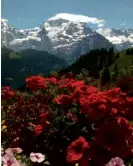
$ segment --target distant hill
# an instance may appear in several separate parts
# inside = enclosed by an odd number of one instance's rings
[[[72,71],[73,73],[78,74],[80,73],[82,69],[88,70],[90,75],[91,76],[99,79],[100,75],[105,68],[108,68],[110,73],[111,74],[117,71],[120,74],[122,74],[122,72],[130,72],[131,74],[132,70],[131,72],[133,65],[133,48],[130,48],[123,51],[117,52],[114,51],[112,47],[111,49],[107,50],[108,49],[102,49],[98,50],[98,49],[92,51],[88,53],[83,55],[77,59],[77,61],[67,68],[62,70],[61,72],[65,73],[70,72]]]
[[[89,71],[96,70],[100,70],[105,66],[109,66],[114,63],[114,61],[118,58],[115,55],[115,53],[113,49],[114,48],[112,48],[108,50],[106,49],[98,49],[92,50],[92,51],[81,56],[77,59],[78,60],[66,69],[66,70],[71,71],[75,72],[73,73],[78,73],[83,69],[85,69]]]
[[[116,64],[117,64],[119,69],[121,69],[125,67],[131,67],[129,66],[133,65],[133,52],[129,54],[128,54],[127,50],[119,53],[119,59],[118,57],[110,67],[110,71],[113,69]]]
[[[76,62],[71,65],[67,67],[67,65],[65,61],[47,52],[41,51],[31,50],[33,49],[24,50],[20,52],[15,52],[11,50],[6,48],[2,48],[1,54],[2,70],[2,85],[9,85],[14,88],[19,88],[24,85],[24,81],[26,77],[33,75],[43,74],[46,75],[50,72],[53,71],[57,71],[62,74],[64,73],[73,72],[74,74],[78,74],[83,70],[81,69],[85,69],[89,71],[89,76],[93,77],[94,78],[99,79],[102,73],[105,68],[108,68],[110,74],[113,79],[117,77],[126,73],[132,73],[133,67],[133,49],[131,48],[125,50],[120,52],[115,52],[113,48],[108,49],[99,49],[93,50],[90,52],[79,57]]]
[[[1,65],[2,74],[1,72],[2,81],[2,85],[7,85],[8,83],[11,87],[16,88],[21,86],[24,84],[24,80],[27,76],[34,75],[42,74],[46,74],[51,71],[59,70],[62,68],[66,67],[66,62],[60,58],[56,57],[53,55],[47,52],[42,51],[38,51],[30,49],[19,52],[15,52],[5,47],[1,49],[1,61],[2,67]]]

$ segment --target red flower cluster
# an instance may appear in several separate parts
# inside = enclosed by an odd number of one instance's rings
[[[8,135],[12,141],[17,138],[21,139],[21,131],[26,128],[29,128],[29,123],[34,126],[32,134],[36,136],[35,139],[39,136],[43,142],[38,147],[42,146],[46,141],[46,149],[44,148],[49,154],[53,153],[53,160],[55,161],[55,155],[62,152],[67,152],[66,157],[68,163],[73,164],[77,163],[81,166],[88,166],[95,165],[102,166],[109,162],[113,157],[120,157],[124,160],[126,160],[133,157],[133,128],[132,124],[133,118],[133,97],[129,96],[125,93],[122,92],[120,88],[114,88],[102,91],[95,87],[86,85],[84,81],[79,81],[73,78],[57,79],[53,77],[49,78],[44,78],[40,76],[31,76],[26,79],[26,86],[33,91],[38,90],[44,90],[32,93],[16,92],[13,100],[9,108],[3,101],[2,110],[7,112],[9,121],[7,119]],[[9,87],[4,87],[2,90],[2,97],[4,100],[11,99],[14,93]],[[72,141],[76,138],[78,138],[76,141]],[[45,134],[41,133],[45,132]]]
[[[48,81],[54,84],[58,83],[57,82],[57,79],[53,77],[49,78],[45,78],[45,81]]]
[[[34,134],[35,136],[39,136],[42,132],[47,131],[48,127],[49,129],[50,124],[47,120],[47,118],[48,112],[40,114],[40,120],[41,124],[36,125],[34,129]]]
[[[45,89],[47,86],[46,81],[47,83],[47,81],[52,83],[55,84],[56,84],[57,80],[56,82],[56,78],[53,77],[49,78],[45,78],[41,76],[31,76],[27,78],[26,77],[25,83],[26,81],[26,87],[30,88],[33,92],[33,90]]]
[[[128,120],[133,120],[133,97],[128,97],[125,93],[121,92],[120,88],[114,88],[109,90],[101,91],[94,87],[85,85],[86,84],[82,81],[70,80],[70,82],[66,79],[59,81],[60,85],[59,88],[73,89],[69,95],[66,95],[62,94],[54,100],[59,104],[63,104],[61,105],[67,104],[67,105],[73,102],[77,102],[80,106],[80,113],[88,116],[88,123],[90,123],[95,124],[96,130],[94,133],[93,137],[94,137],[92,142],[91,143],[91,149],[93,152],[93,146],[96,147],[102,148],[109,153],[109,156],[118,156],[124,158],[128,157],[129,156],[133,156],[133,128],[129,122],[126,118],[130,119]],[[71,162],[70,157],[75,159],[77,162],[79,159],[77,156],[77,161],[75,158],[76,155],[68,151],[68,155],[67,159],[70,163]],[[90,155],[88,153],[88,159],[89,157],[93,159],[94,159],[94,157],[95,152],[92,156],[91,152]],[[84,159],[84,163],[89,161]],[[103,161],[107,161],[104,158]]]
[[[2,87],[1,91],[2,89],[2,96],[1,94],[2,100],[8,100],[13,99],[11,98],[15,95],[14,91],[12,91],[11,92],[10,87],[7,86],[3,87]]]
[[[25,83],[26,81],[26,87],[30,88],[31,90],[35,90],[47,88],[46,87],[45,79],[43,77],[39,76],[32,76],[27,78],[26,77]]]
[[[79,86],[85,85],[84,81],[76,81],[75,79],[71,79],[65,78],[67,79],[60,80],[59,79],[58,84],[60,84],[59,88],[70,88],[68,87],[73,88]]]
[[[82,81],[70,80],[70,82],[66,79],[59,81],[59,84],[62,84],[58,87],[61,88],[68,88],[68,90],[73,87],[73,91],[68,95],[62,94],[53,100],[57,102],[57,104],[68,104],[73,102],[77,102],[80,104],[81,108],[81,113],[86,114],[87,114],[90,121],[95,121],[101,118],[103,118],[107,116],[108,114],[112,115],[116,115],[120,114],[133,120],[133,111],[131,111],[133,108],[133,97],[129,97],[124,93],[121,92],[120,88],[115,88],[110,90],[102,91],[98,91],[98,89],[94,87],[85,85],[86,84]]]
[[[73,100],[71,99],[73,99],[71,95],[65,95],[64,94],[60,95],[57,99],[56,97],[54,101],[58,104],[71,104]]]
[[[103,147],[115,156],[124,157],[125,157],[133,155],[133,127],[129,122],[129,121],[122,117],[118,117],[112,118],[111,117],[107,119],[99,124],[97,129],[95,133],[95,137],[94,142],[99,146]]]

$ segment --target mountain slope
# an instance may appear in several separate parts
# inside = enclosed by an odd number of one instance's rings
[[[1,65],[2,74],[1,72],[2,78],[2,85],[10,84],[13,87],[19,87],[24,84],[24,79],[28,76],[33,75],[37,75],[41,73],[43,74],[47,74],[49,72],[53,70],[53,71],[61,68],[64,68],[66,65],[65,61],[61,59],[54,56],[53,55],[43,51],[30,50],[26,50],[19,52],[15,52],[11,50],[6,48],[2,48],[1,53]]]
[[[71,72],[78,74],[76,73],[81,73],[82,69],[88,70],[90,75],[90,76],[98,78],[100,76],[99,73],[101,74],[101,73],[105,67],[108,67],[111,74],[112,73],[115,71],[116,66],[117,66],[119,74],[124,74],[125,71],[129,71],[128,72],[127,74],[131,74],[131,73],[133,70],[133,49],[130,49],[130,53],[128,50],[121,51],[116,53],[113,49],[105,50],[107,49],[102,49],[100,50],[93,50],[90,52],[81,56],[78,60],[67,68],[62,70],[61,72],[65,72],[64,73],[73,71]]]

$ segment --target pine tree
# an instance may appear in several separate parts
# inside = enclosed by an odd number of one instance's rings
[[[119,65],[115,64],[114,69],[115,74],[118,75],[118,66]]]
[[[115,81],[116,81],[118,77],[118,67],[116,63],[113,69],[113,71],[112,80]]]
[[[101,55],[98,57],[98,60],[97,65],[99,69],[102,69],[103,67],[103,59]]]
[[[103,85],[110,82],[110,72],[107,66],[103,69],[101,76],[101,85]]]
[[[114,50],[113,48],[110,48],[107,55],[107,65],[110,66],[111,65],[113,60]]]
[[[96,65],[95,65],[91,68],[90,73],[93,78],[99,79],[100,75],[99,74],[98,66]]]

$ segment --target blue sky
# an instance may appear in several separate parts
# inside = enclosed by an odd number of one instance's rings
[[[18,28],[31,28],[39,26],[41,24],[50,17],[54,16],[55,14],[62,13],[66,13],[79,14],[91,17],[94,17],[106,20],[105,27],[116,28],[133,28],[133,0],[1,0],[2,6],[2,18],[7,18],[9,21],[9,23]]]

